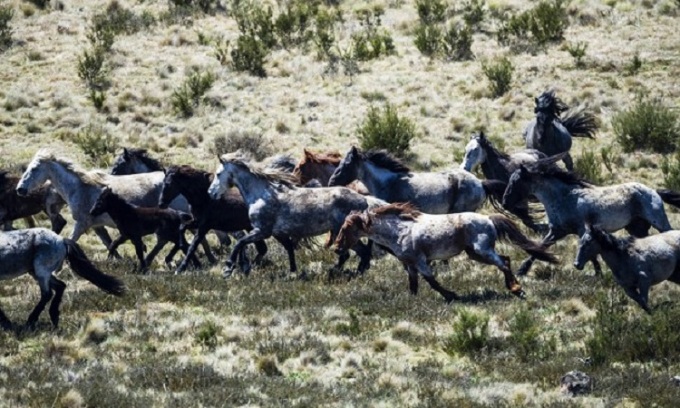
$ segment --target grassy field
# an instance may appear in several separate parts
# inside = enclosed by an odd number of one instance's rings
[[[351,280],[344,276],[327,277],[335,256],[329,250],[299,250],[298,262],[309,279],[288,275],[284,251],[272,241],[266,264],[247,277],[220,278],[220,264],[180,276],[158,263],[147,276],[136,275],[132,247],[123,245],[123,261],[107,261],[104,247],[92,233],[79,242],[100,268],[125,280],[130,292],[122,299],[109,297],[65,271],[60,274],[68,283],[60,328],[53,331],[45,314],[35,332],[0,333],[0,406],[70,407],[141,406],[603,406],[674,406],[680,398],[680,389],[669,378],[680,374],[680,290],[666,282],[652,289],[650,297],[656,313],[648,317],[616,287],[609,272],[598,278],[589,265],[583,273],[571,267],[577,243],[573,236],[555,246],[561,265],[536,264],[529,276],[521,279],[528,299],[521,301],[505,291],[501,272],[460,257],[435,267],[439,280],[465,299],[449,306],[423,282],[418,296],[408,295],[406,274],[390,256],[375,260],[365,276]],[[37,1],[0,0],[0,5],[14,9],[10,47],[0,54],[0,164],[5,167],[27,162],[40,147],[49,147],[88,167],[107,166],[119,146],[144,147],[167,164],[189,164],[211,170],[217,165],[215,141],[227,135],[227,146],[239,133],[253,136],[262,152],[301,155],[303,147],[344,151],[357,142],[357,129],[370,107],[390,103],[416,124],[419,136],[412,142],[410,163],[414,168],[438,170],[460,163],[469,134],[482,128],[506,152],[522,148],[521,130],[533,116],[533,98],[550,87],[571,106],[583,105],[598,115],[603,127],[595,141],[576,140],[572,152],[583,169],[587,154],[592,152],[590,171],[606,184],[633,180],[664,188],[660,154],[644,152],[625,153],[615,138],[610,119],[633,104],[640,93],[659,99],[667,107],[679,106],[680,42],[676,36],[680,12],[676,1],[576,0],[564,4],[569,24],[561,41],[538,47],[500,45],[495,34],[508,14],[531,9],[537,2],[487,0],[484,17],[473,35],[472,60],[454,61],[423,56],[413,43],[419,17],[413,1],[340,0],[344,19],[334,29],[338,53],[349,50],[352,36],[363,29],[354,11],[382,6],[381,25],[392,37],[396,53],[367,61],[342,60],[335,73],[313,47],[274,48],[265,59],[266,79],[235,71],[228,56],[220,62],[220,51],[235,45],[239,32],[231,3],[213,13],[191,12],[182,17],[164,1],[119,1],[119,6],[147,19],[136,30],[116,35],[104,63],[107,75],[99,108],[77,69],[91,45],[92,16],[105,10],[109,1],[53,1],[43,10]],[[28,277],[0,283],[0,305],[14,322],[22,322],[40,297],[37,285]],[[173,108],[174,96],[193,72],[208,73],[215,81],[187,116]],[[508,93],[494,98],[481,65],[506,56],[515,68]],[[560,377],[571,370],[582,370],[594,378],[592,393],[572,397],[560,391]],[[457,2],[445,13],[449,23],[462,20],[462,5]],[[507,245],[497,245],[518,266],[524,255]],[[580,43],[588,44],[580,63],[566,50]],[[680,225],[679,213],[668,210],[672,226]],[[272,1],[275,17],[283,9]]]

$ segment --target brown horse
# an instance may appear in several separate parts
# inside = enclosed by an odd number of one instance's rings
[[[322,186],[328,186],[331,175],[334,173],[342,159],[342,155],[338,152],[333,151],[321,153],[316,153],[306,149],[303,149],[303,156],[293,170],[293,175],[299,180],[299,184],[305,186],[311,186],[315,179]],[[349,184],[347,187],[361,194],[366,195],[370,194],[366,188],[361,182],[357,180]]]
[[[20,177],[9,173],[3,169],[0,173],[0,224],[3,224],[4,230],[12,230],[12,221],[23,218],[30,229],[36,226],[32,216],[44,211],[50,219],[52,226],[52,230],[59,234],[66,224],[65,219],[60,215],[60,211],[65,204],[64,200],[58,195],[50,185],[45,185],[37,189],[26,196],[19,196],[16,192],[16,187]]]

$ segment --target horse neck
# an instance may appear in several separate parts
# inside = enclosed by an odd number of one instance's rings
[[[184,196],[192,207],[201,207],[205,205],[210,201],[210,197],[208,191],[211,181],[208,176],[209,173],[200,172],[193,175],[183,175],[181,180],[178,183],[180,194]]]
[[[48,170],[48,177],[58,194],[67,202],[75,196],[78,192],[82,191],[91,186],[81,180],[81,178],[76,174],[68,170],[60,164],[55,162],[49,162],[46,167]],[[69,207],[73,207],[73,203],[69,203]]]
[[[389,247],[394,251],[398,241],[399,236],[404,227],[402,226],[403,222],[398,220],[397,216],[389,215],[388,216],[378,217],[373,217],[371,224],[367,232],[368,238],[372,239],[378,243]]]
[[[509,172],[507,168],[507,160],[503,159],[493,148],[485,149],[485,160],[481,164],[483,174],[488,179],[493,179],[507,182],[509,179]]]
[[[619,274],[620,267],[629,264],[630,262],[626,245],[619,238],[612,236],[614,242],[614,246],[610,247],[603,245],[599,242],[600,248],[600,254],[607,265],[608,265],[615,275]]]
[[[267,197],[276,196],[276,192],[273,186],[266,180],[264,180],[245,170],[239,170],[238,176],[234,178],[234,183],[241,194],[245,202],[249,205],[251,205],[259,199],[263,198],[266,200]]]
[[[135,212],[134,210],[134,206],[127,202],[123,198],[111,196],[107,198],[107,213],[114,219],[121,220],[125,220],[130,219],[130,215]]]
[[[368,161],[362,161],[359,177],[360,181],[363,183],[371,194],[374,194],[379,191],[391,181],[399,176],[399,174],[378,166]]]
[[[531,191],[546,207],[551,204],[557,202],[566,203],[565,199],[570,196],[571,192],[577,189],[581,189],[581,187],[574,185],[570,185],[559,180],[545,177],[540,177],[539,179],[532,182],[531,185]]]

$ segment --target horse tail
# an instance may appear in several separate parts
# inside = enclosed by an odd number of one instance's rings
[[[558,263],[558,259],[541,244],[531,240],[524,235],[515,223],[504,215],[495,214],[489,216],[497,232],[499,239],[506,242],[511,242],[519,247],[530,255],[538,259],[551,263]]]
[[[483,180],[481,181],[486,197],[494,208],[498,211],[502,213],[506,213],[506,211],[502,205],[503,197],[508,183],[502,182],[504,181],[489,179],[491,180]]]
[[[124,294],[126,290],[125,285],[118,279],[112,276],[106,274],[97,269],[87,257],[78,244],[74,241],[70,239],[63,239],[67,250],[67,259],[70,266],[74,273],[92,283],[107,293],[119,296]]]
[[[660,189],[656,191],[664,202],[669,204],[677,208],[680,208],[680,193],[667,189]]]
[[[584,137],[594,139],[599,126],[599,122],[595,115],[584,110],[579,110],[577,111],[568,112],[566,116],[561,121],[563,126],[565,127],[572,137]]]

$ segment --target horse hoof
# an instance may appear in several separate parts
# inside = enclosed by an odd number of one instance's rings
[[[522,289],[518,289],[520,290],[514,291],[513,290],[512,294],[523,300],[527,299],[526,298],[526,294]]]
[[[233,273],[233,268],[231,267],[225,267],[222,271],[222,277],[226,279],[227,279],[231,277]]]

